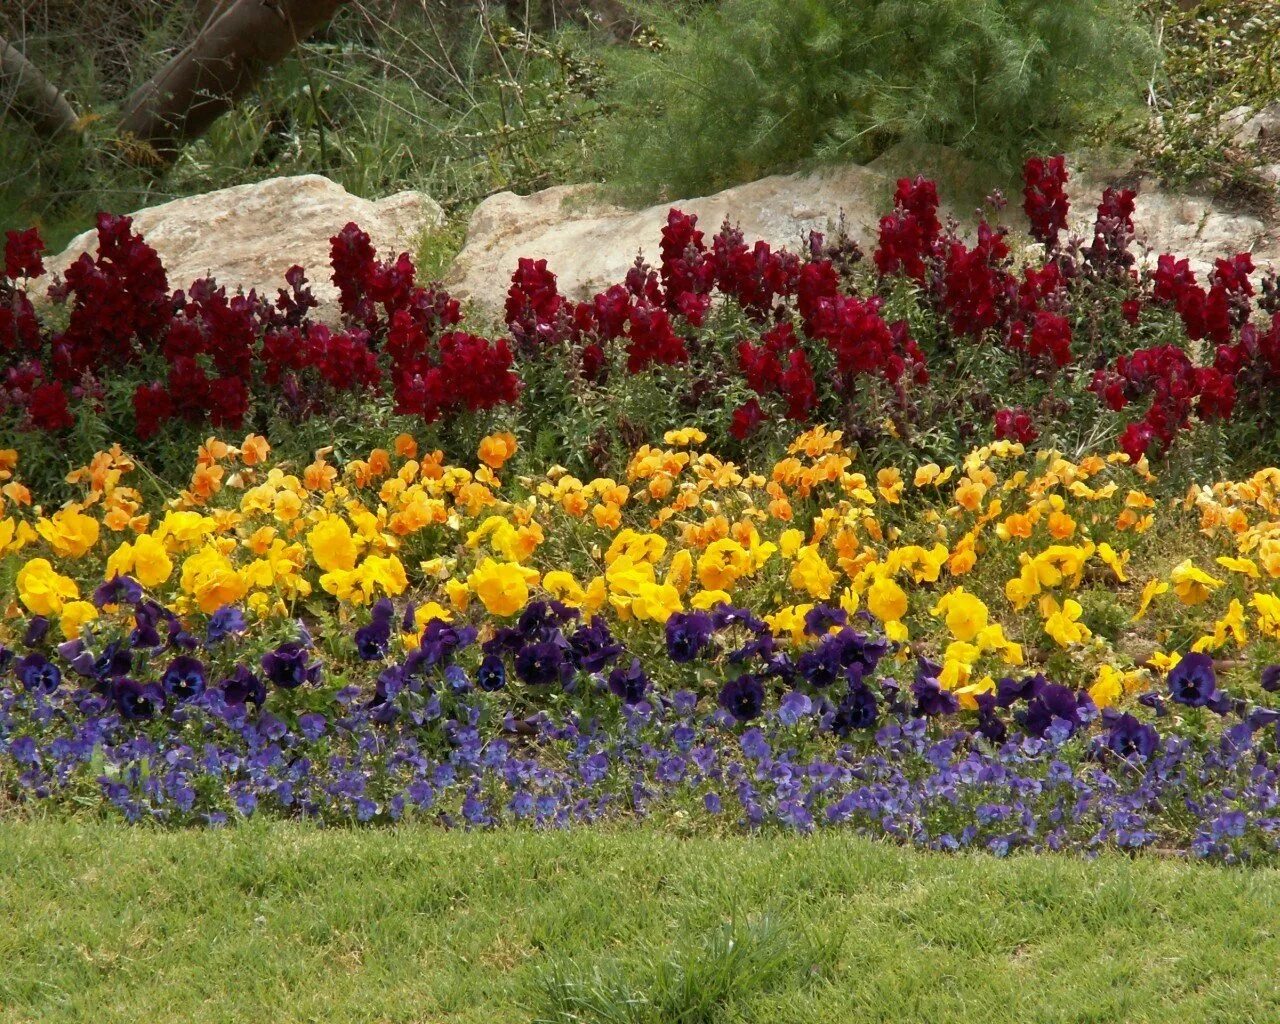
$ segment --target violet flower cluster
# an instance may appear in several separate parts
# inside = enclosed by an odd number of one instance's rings
[[[729,606],[671,616],[662,639],[640,633],[631,651],[600,616],[589,621],[557,602],[534,601],[512,624],[489,630],[433,619],[409,651],[393,656],[399,634],[413,631],[414,610],[380,602],[353,636],[318,643],[301,623],[254,654],[250,630],[237,608],[220,609],[197,636],[125,578],[97,599],[118,609],[121,627],[53,646],[44,619],[33,618],[16,649],[0,648],[0,787],[21,803],[108,808],[129,820],[216,824],[260,813],[341,823],[426,819],[445,826],[486,827],[515,823],[562,827],[630,816],[717,818],[743,829],[847,828],[933,850],[1075,850],[1150,848],[1227,861],[1275,858],[1280,830],[1279,712],[1222,691],[1209,657],[1190,653],[1169,673],[1166,692],[1145,694],[1132,710],[1097,709],[1087,695],[1035,675],[1004,679],[965,710],[928,660],[906,663],[890,642],[862,630],[841,609],[818,606],[805,624],[814,643],[802,649],[780,641],[748,610]],[[1280,667],[1263,672],[1261,693],[1280,689]]]

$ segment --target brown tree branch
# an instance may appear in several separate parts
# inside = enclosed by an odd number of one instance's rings
[[[347,0],[224,0],[211,6],[211,15],[194,40],[132,94],[125,106],[120,129],[128,142],[140,144],[140,150],[162,162],[170,161],[185,142],[201,136],[220,115],[229,110],[258,80],[309,35],[328,21]]]
[[[0,100],[6,107],[10,104],[30,121],[41,133],[50,136],[66,131],[75,131],[78,127],[78,119],[75,111],[60,90],[48,80],[26,56],[4,38],[0,37]]]

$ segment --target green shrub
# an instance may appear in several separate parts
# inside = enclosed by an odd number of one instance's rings
[[[1066,147],[1093,118],[1136,104],[1155,64],[1152,38],[1124,0],[727,0],[682,16],[666,8],[654,12],[664,46],[659,54],[629,50],[616,55],[616,149],[606,155],[607,169],[632,196],[693,195],[812,160],[867,160],[900,140],[942,143],[1007,170],[1023,155]]]

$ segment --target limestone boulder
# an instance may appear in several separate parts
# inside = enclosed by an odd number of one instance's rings
[[[591,186],[558,186],[523,197],[507,191],[488,198],[474,210],[464,246],[445,281],[455,295],[488,309],[501,308],[519,257],[547,260],[562,293],[581,300],[622,279],[638,255],[656,264],[661,231],[671,207],[698,215],[700,228],[711,234],[726,220],[740,228],[749,243],[761,238],[774,247],[799,248],[810,231],[833,232],[840,226],[866,250],[875,245],[879,219],[890,210],[896,178],[922,172],[938,179],[945,213],[955,217],[964,231],[972,228],[976,210],[995,177],[944,147],[897,147],[867,166],[843,165],[812,173],[770,176],[708,196],[662,202],[643,210],[629,210],[605,203]],[[1088,240],[1099,200],[1107,185],[1136,183],[1139,192],[1136,215],[1137,240],[1147,262],[1163,251],[1185,256],[1202,276],[1219,257],[1245,251],[1253,253],[1258,267],[1280,260],[1280,232],[1258,216],[1228,209],[1205,197],[1166,191],[1151,181],[1136,181],[1133,165],[1121,155],[1089,152],[1071,157],[1071,230]],[[1018,195],[1013,194],[1001,218],[1019,231],[1026,230]]]
[[[240,288],[271,296],[284,284],[284,273],[295,264],[303,266],[320,305],[319,316],[331,320],[337,313],[337,291],[330,279],[329,239],[351,221],[367,232],[383,258],[413,250],[422,233],[443,225],[445,215],[437,203],[424,193],[406,190],[374,202],[351,194],[338,184],[318,174],[275,178],[171,201],[132,212],[134,227],[159,254],[172,288],[186,288],[196,279],[211,276],[230,290]],[[96,251],[96,232],[91,230],[77,236],[62,253],[45,261],[49,274],[62,273],[82,253]]]
[[[656,264],[661,232],[672,206],[697,215],[701,229],[712,234],[727,220],[741,229],[749,243],[761,238],[776,247],[799,248],[810,231],[832,232],[842,223],[850,236],[864,245],[874,238],[878,220],[891,202],[893,181],[868,167],[849,165],[811,174],[770,176],[711,195],[663,203],[636,212],[601,202],[589,186],[558,186],[524,197],[507,191],[488,198],[474,211],[465,244],[445,281],[455,295],[491,309],[501,306],[519,257],[545,258],[557,277],[561,293],[580,299],[621,280],[638,255]]]

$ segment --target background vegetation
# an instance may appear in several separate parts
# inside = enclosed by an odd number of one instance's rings
[[[1181,185],[1200,184],[1256,204],[1270,194],[1253,169],[1267,155],[1231,141],[1220,116],[1236,106],[1260,107],[1280,94],[1274,70],[1280,14],[1267,0],[1146,0],[1141,4],[1032,0],[803,0],[730,0],[633,5],[607,0],[360,0],[347,6],[162,174],[126,161],[112,118],[129,91],[167,60],[205,18],[213,0],[171,4],[148,0],[26,0],[0,9],[0,30],[63,88],[82,115],[82,136],[55,142],[40,139],[0,100],[0,226],[40,224],[55,247],[85,228],[96,209],[124,211],[178,196],[282,174],[323,172],[358,194],[375,196],[411,186],[432,193],[461,223],[477,201],[498,189],[527,191],[564,181],[607,180],[632,199],[691,194],[816,161],[866,159],[901,137],[946,142],[1007,170],[1024,154],[1090,141],[1121,141],[1137,150],[1147,169]]]

